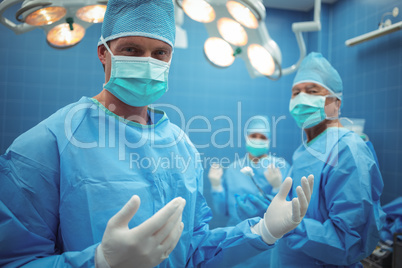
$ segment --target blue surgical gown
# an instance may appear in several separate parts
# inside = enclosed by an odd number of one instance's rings
[[[257,223],[258,218],[241,222],[234,227],[209,230],[208,223],[212,217],[202,193],[203,185],[202,166],[197,151],[182,131],[168,120],[163,111],[151,110],[153,125],[143,126],[116,116],[92,99],[84,97],[79,101],[65,107],[17,138],[0,160],[0,267],[11,267],[94,267],[94,251],[101,241],[108,220],[135,194],[141,198],[141,206],[129,224],[130,228],[141,224],[174,198],[180,196],[187,200],[183,213],[184,230],[178,244],[169,257],[161,263],[158,267],[228,267],[271,248],[262,241],[261,237],[251,232],[249,227]]]
[[[271,266],[276,268],[283,267],[289,268],[294,267],[362,267],[359,261],[370,255],[379,240],[379,232],[383,226],[385,215],[380,205],[380,198],[383,188],[383,180],[374,158],[370,150],[359,136],[344,128],[329,128],[307,144],[303,143],[294,153],[291,175],[294,181],[290,194],[290,198],[296,197],[296,186],[300,184],[301,177],[307,174],[314,174],[315,178],[313,191],[310,204],[305,217],[299,226],[279,240],[276,247],[268,253],[271,257]]]
[[[395,232],[396,233],[402,233],[402,196],[397,198],[391,202],[383,206],[383,209],[386,214],[386,218],[385,223],[381,231],[380,230],[380,235],[381,241],[393,241]]]
[[[243,174],[240,170],[246,166],[252,167],[254,174],[254,179],[261,189],[268,195],[275,195],[276,193],[266,179],[263,172],[272,164],[280,169],[283,181],[289,173],[290,166],[283,158],[275,157],[270,154],[256,163],[250,160],[248,153],[245,157],[235,160],[225,171],[222,179],[223,191],[212,191],[212,201],[216,213],[222,213],[229,217],[227,224],[229,226],[235,225],[241,222],[241,217],[237,214],[235,195],[236,194],[240,195],[249,194],[259,195],[259,191],[249,176]],[[268,252],[263,252],[258,255],[242,262],[233,267],[239,268],[266,267],[268,266],[269,258]],[[259,216],[263,217],[264,210]]]

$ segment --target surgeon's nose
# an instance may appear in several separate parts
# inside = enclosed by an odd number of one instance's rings
[[[145,51],[143,55],[141,56],[146,57],[151,57],[152,56],[152,52],[150,51]]]

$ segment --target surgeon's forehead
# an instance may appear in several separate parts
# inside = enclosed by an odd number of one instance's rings
[[[126,37],[122,37],[115,39],[111,41],[115,47],[122,46],[133,46],[150,47],[154,49],[162,49],[172,51],[172,47],[167,43],[163,41],[156,39],[147,37],[139,36],[128,36]]]

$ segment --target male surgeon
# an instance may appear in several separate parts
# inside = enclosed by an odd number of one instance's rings
[[[380,198],[383,188],[383,180],[376,162],[371,151],[357,134],[344,128],[339,121],[340,110],[343,98],[343,88],[342,81],[338,73],[320,53],[310,53],[302,62],[294,80],[289,107],[290,113],[300,128],[305,132],[306,138],[294,153],[290,175],[297,181],[300,174],[311,173],[316,178],[309,208],[305,217],[297,228],[278,241],[277,246],[269,252],[271,256],[271,267],[363,267],[360,261],[372,253],[379,239],[379,232],[384,222],[384,213],[380,205]],[[295,196],[295,187],[289,193],[290,198]]]
[[[64,107],[16,139],[0,160],[0,267],[7,267],[200,267],[226,267],[274,247],[275,242],[299,224],[307,209],[313,185],[313,177],[303,178],[296,197],[291,202],[285,199],[292,184],[292,178],[286,179],[264,217],[243,221],[235,227],[210,231],[208,223],[212,215],[203,196],[203,169],[196,150],[183,132],[169,121],[165,113],[147,107],[166,92],[169,68],[175,39],[174,11],[172,0],[109,0],[98,48],[98,56],[105,69],[105,83],[101,92],[93,98],[83,97],[77,102]],[[172,154],[190,164],[183,166],[179,160],[166,166],[148,165],[162,159],[170,159]]]

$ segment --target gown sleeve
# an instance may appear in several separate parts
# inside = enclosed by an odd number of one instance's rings
[[[359,261],[372,253],[379,239],[379,231],[382,227],[384,215],[380,205],[380,197],[383,187],[383,181],[379,170],[369,150],[362,142],[351,143],[339,142],[339,153],[331,153],[321,176],[321,183],[318,197],[320,201],[319,210],[324,219],[320,221],[306,216],[288,239],[288,246],[326,264],[341,265],[348,265]]]
[[[63,246],[62,239],[59,234],[59,214],[58,209],[60,196],[59,185],[59,152],[56,138],[43,122],[18,137],[4,155],[0,156],[0,267],[93,267],[95,250],[97,245],[93,245],[80,252],[63,252]]]
[[[212,213],[205,200],[202,193],[202,169],[200,169],[198,188],[198,194],[196,208],[197,213],[194,220],[194,231],[189,252],[187,267],[231,267],[245,260],[273,247],[273,245],[268,245],[263,241],[259,235],[252,233],[250,227],[258,223],[261,218],[258,217],[246,220],[234,226],[214,229],[210,231],[208,223],[212,218]]]

